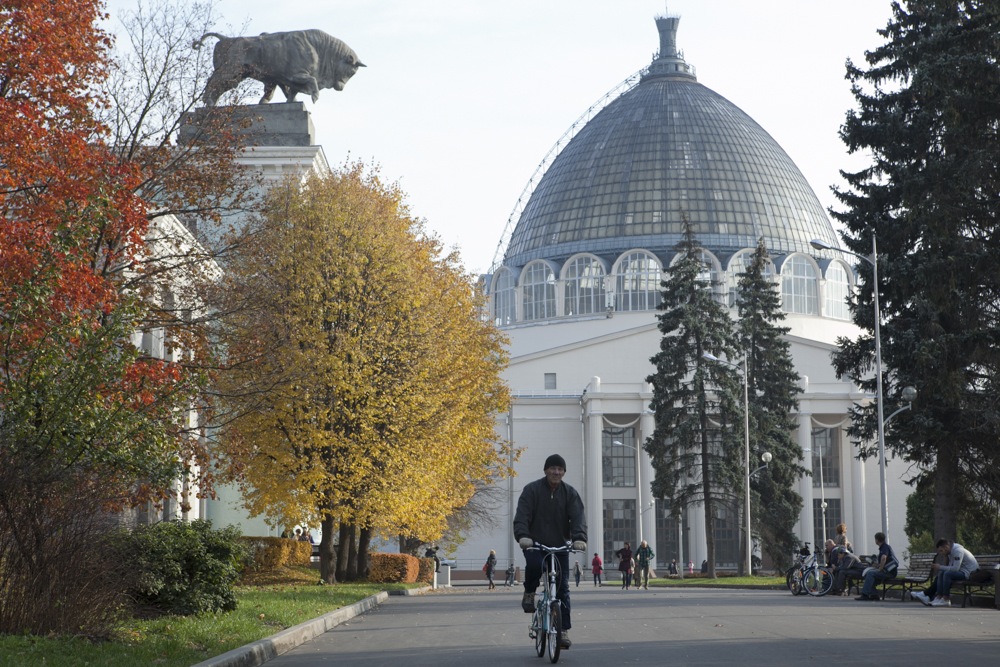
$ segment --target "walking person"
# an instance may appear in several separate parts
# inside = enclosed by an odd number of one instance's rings
[[[513,563],[510,563],[506,571],[505,583],[505,587],[510,587],[514,585],[515,581],[515,567]]]
[[[596,551],[591,562],[592,572],[594,579],[594,586],[598,587],[602,586],[603,565],[603,561]]]
[[[912,593],[912,597],[918,600],[926,606],[943,607],[951,606],[950,591],[954,582],[968,580],[970,574],[980,568],[974,555],[961,545],[943,538],[936,543],[936,551],[941,559],[946,560],[946,565],[936,562],[931,565],[931,571],[935,581],[927,591]]]
[[[559,547],[571,540],[573,550],[586,552],[587,526],[582,498],[574,488],[562,481],[566,471],[566,462],[562,456],[553,453],[544,461],[544,478],[528,483],[523,489],[519,498],[513,524],[514,535],[523,551],[525,560],[524,593],[521,606],[525,613],[535,613],[534,595],[543,571],[545,553],[532,548],[536,542],[549,547]],[[571,628],[571,611],[569,585],[569,553],[564,552],[553,555],[558,565],[560,576],[557,596],[562,605],[562,626],[560,648],[568,649],[571,645],[568,632]]]
[[[877,584],[882,581],[893,578],[897,572],[899,562],[891,546],[887,544],[885,534],[879,531],[874,537],[876,544],[879,548],[877,564],[864,570],[864,582],[861,594],[854,600],[861,601],[879,601],[880,599],[877,593]]]
[[[646,540],[642,540],[636,554],[636,563],[635,584],[637,588],[641,587],[648,590],[648,581],[651,564],[655,555],[653,551],[649,546]]]
[[[496,587],[494,579],[495,571],[497,560],[495,550],[490,550],[488,557],[484,565],[484,570],[488,583],[488,590],[494,590]]]
[[[576,587],[579,587],[580,582],[582,574],[582,572],[578,561],[574,561],[573,572],[575,580]]]
[[[619,560],[618,570],[622,573],[622,590],[629,590],[631,585],[633,562],[633,553],[629,543],[627,540],[621,549],[615,553]]]

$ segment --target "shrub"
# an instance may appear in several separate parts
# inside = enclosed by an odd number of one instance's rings
[[[433,558],[419,558],[418,560],[419,568],[417,577],[417,581],[423,582],[428,584],[433,583],[434,572],[436,568],[436,564]]]
[[[312,543],[277,537],[245,536],[240,539],[248,551],[248,568],[256,572],[266,572],[275,570],[280,567],[291,565],[310,565],[312,553]]]
[[[420,569],[418,559],[410,554],[386,553],[373,553],[371,557],[371,563],[368,578],[370,582],[381,583],[413,583],[417,581],[418,573]]]
[[[247,556],[246,549],[240,540],[239,530],[232,526],[219,530],[213,530],[209,521],[200,520],[189,523],[174,521],[136,528],[128,537],[139,573],[139,582],[132,593],[137,604],[151,611],[184,615],[206,612],[227,611],[236,608],[236,598],[233,588]]]
[[[1,470],[0,475],[0,625],[0,634],[62,634],[106,637],[112,632],[122,606],[128,601],[127,590],[130,573],[125,567],[116,520],[103,512],[101,499],[83,488],[68,484],[57,493],[40,498],[13,484],[4,484],[5,474],[14,474],[16,470]]]

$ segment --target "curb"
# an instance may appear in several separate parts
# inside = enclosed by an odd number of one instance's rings
[[[376,607],[388,598],[388,592],[382,591],[349,606],[338,609],[317,618],[286,629],[274,635],[251,643],[198,663],[191,667],[258,667],[267,661],[284,653],[318,636],[344,622]],[[407,590],[399,594],[412,594]],[[413,594],[422,592],[419,588]]]

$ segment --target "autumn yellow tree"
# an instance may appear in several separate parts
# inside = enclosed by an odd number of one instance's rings
[[[501,334],[481,316],[481,302],[472,279],[408,211],[399,187],[382,182],[377,171],[355,162],[333,173],[275,189],[250,243],[227,268],[226,289],[234,301],[224,337],[229,363],[224,390],[232,416],[222,438],[231,476],[241,484],[248,509],[278,525],[305,517],[317,517],[322,525],[321,570],[324,580],[363,575],[368,543],[374,534],[388,539],[400,535],[436,540],[446,528],[447,516],[470,500],[476,484],[510,474],[508,444],[496,438],[495,415],[507,405],[509,393],[499,376],[507,361]],[[335,572],[332,547],[337,530],[341,536]]]

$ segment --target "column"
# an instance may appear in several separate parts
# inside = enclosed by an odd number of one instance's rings
[[[852,522],[848,527],[848,536],[854,546],[855,553],[870,553],[874,551],[873,533],[869,532],[867,517],[867,505],[866,501],[867,489],[865,467],[865,462],[857,459],[854,455],[853,447],[845,426],[840,429],[841,442],[845,443],[844,447],[850,452],[852,477],[851,512]]]
[[[646,440],[653,435],[655,424],[654,415],[647,405],[640,417],[639,439],[636,445],[639,449],[638,464],[641,470],[641,487],[638,494],[639,500],[638,509],[642,530],[643,537],[656,552],[656,537],[655,514],[653,507],[653,498],[651,490],[651,485],[654,478],[654,471],[648,454],[643,446]]]
[[[815,539],[815,530],[813,514],[813,476],[804,474],[800,480],[800,492],[803,502],[803,507],[800,517],[798,534],[801,540],[813,543]],[[803,453],[804,459],[803,464],[807,469],[812,470],[812,417],[811,412],[799,411],[798,418],[797,441]]]
[[[587,496],[584,500],[588,527],[589,557],[596,551],[604,558],[603,549],[604,534],[603,525],[603,472],[602,447],[603,413],[600,398],[594,398],[593,394],[600,391],[600,378],[594,377],[589,385],[587,395],[584,396],[584,413],[586,436],[586,490]],[[589,558],[584,560],[589,563]]]

